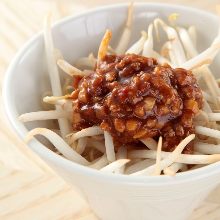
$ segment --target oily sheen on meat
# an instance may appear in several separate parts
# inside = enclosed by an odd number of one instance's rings
[[[99,125],[103,129],[109,132],[112,136],[116,146],[131,143],[138,143],[139,139],[150,137],[156,140],[159,136],[163,136],[163,150],[168,151],[172,151],[178,144],[182,140],[190,134],[194,133],[193,119],[198,112],[202,108],[203,100],[202,93],[192,72],[179,68],[173,69],[167,64],[160,65],[155,59],[128,53],[127,55],[106,55],[104,59],[98,62],[94,71],[90,75],[80,79],[74,84],[76,89],[72,96],[73,100],[73,126],[75,130],[78,130],[95,125]],[[185,153],[190,153],[193,147],[192,143],[185,148]]]

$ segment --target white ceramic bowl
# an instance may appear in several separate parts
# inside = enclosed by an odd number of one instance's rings
[[[220,163],[213,164],[197,170],[178,174],[174,177],[161,176],[155,177],[136,177],[104,174],[71,162],[56,154],[51,151],[35,139],[28,146],[34,151],[61,175],[68,181],[79,187],[90,203],[91,206],[100,218],[104,220],[113,220],[118,219],[122,220],[149,219],[160,220],[164,219],[175,220],[182,220],[187,218],[193,210],[199,203],[220,181]],[[22,113],[40,110],[40,101],[42,93],[50,88],[45,62],[43,39],[42,34],[38,34],[22,48],[11,64],[7,72],[3,90],[4,106],[11,125],[22,139],[30,128],[40,126],[52,126],[43,122],[29,123],[25,126],[16,118]],[[102,36],[106,28],[110,28],[113,32],[113,45],[123,27],[126,18],[127,4],[120,4],[101,8],[87,12],[83,14],[65,19],[58,23],[53,28],[53,35],[56,47],[60,49],[64,55],[65,59],[72,63],[77,58],[86,55],[91,51],[96,52]],[[198,31],[198,40],[199,50],[205,49],[216,35],[218,28],[218,18],[207,12],[185,7],[162,4],[154,4],[141,3],[135,5],[135,16],[132,40],[138,39],[141,30],[146,29],[148,24],[156,17],[166,18],[171,13],[175,12],[180,14],[178,23],[186,26],[195,25]],[[219,67],[216,61],[215,68]]]

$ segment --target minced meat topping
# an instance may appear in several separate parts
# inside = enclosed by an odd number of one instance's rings
[[[190,134],[194,133],[193,119],[198,112],[202,107],[203,100],[202,93],[192,72],[179,68],[173,69],[167,64],[161,65],[154,59],[132,54],[118,56],[114,55],[106,55],[104,59],[97,64],[95,70],[90,75],[78,80],[75,84],[75,91],[72,96],[73,100],[73,126],[75,130],[78,130],[95,125],[99,125],[102,129],[109,132],[112,136],[116,146],[120,146],[123,144],[136,143],[141,139],[149,137],[153,138],[157,140],[159,136],[163,136],[163,150],[168,151],[172,151],[179,143],[183,139]],[[185,149],[185,153],[192,153],[193,144],[191,143]]]

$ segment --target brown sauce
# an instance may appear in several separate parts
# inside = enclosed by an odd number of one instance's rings
[[[117,147],[129,143],[137,143],[140,139],[150,137],[157,140],[159,136],[163,136],[163,150],[168,151],[172,151],[178,144],[183,139],[190,134],[194,133],[193,119],[198,111],[202,108],[203,99],[201,91],[192,72],[181,68],[173,69],[167,64],[161,65],[154,59],[132,54],[118,56],[114,55],[108,55],[101,61],[97,65],[92,74],[79,80],[78,86],[74,85],[76,89],[73,95],[73,126],[75,130],[78,130],[95,125],[100,125],[102,129],[108,131],[112,136]],[[191,153],[193,149],[193,144],[189,144],[184,151],[186,153]]]

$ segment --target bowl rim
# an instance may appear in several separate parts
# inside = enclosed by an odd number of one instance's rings
[[[209,176],[220,174],[220,162],[214,163],[195,170],[179,173],[175,177],[165,176],[140,176],[132,177],[128,175],[115,174],[115,175],[104,173],[75,163],[68,160],[61,156],[56,154],[47,148],[42,144],[34,138],[28,145],[32,150],[37,151],[37,154],[44,154],[49,160],[62,165],[68,167],[68,170],[72,170],[83,175],[93,178],[114,183],[142,185],[152,186],[168,185],[172,185],[200,180]],[[9,65],[4,77],[2,93],[3,101],[3,108],[9,122],[11,126],[17,135],[23,140],[25,133],[27,133],[27,129],[25,128],[26,131],[22,131],[21,127],[23,126],[21,122],[14,120],[14,116],[11,110],[13,105],[10,96],[10,82],[13,77],[15,73],[16,66],[21,58],[31,46],[31,45],[40,40],[43,36],[41,31],[24,44],[14,57]],[[135,2],[134,6],[137,7],[144,6],[160,8],[161,7],[175,9],[186,11],[194,12],[201,15],[215,19],[218,17],[210,12],[199,9],[176,4],[174,5],[165,3],[141,2]],[[91,9],[79,14],[72,16],[68,16],[55,23],[52,27],[53,29],[71,21],[78,18],[95,13],[98,13],[104,10],[111,10],[117,8],[122,8],[127,7],[129,3],[122,3],[118,4],[113,4],[99,7]]]

